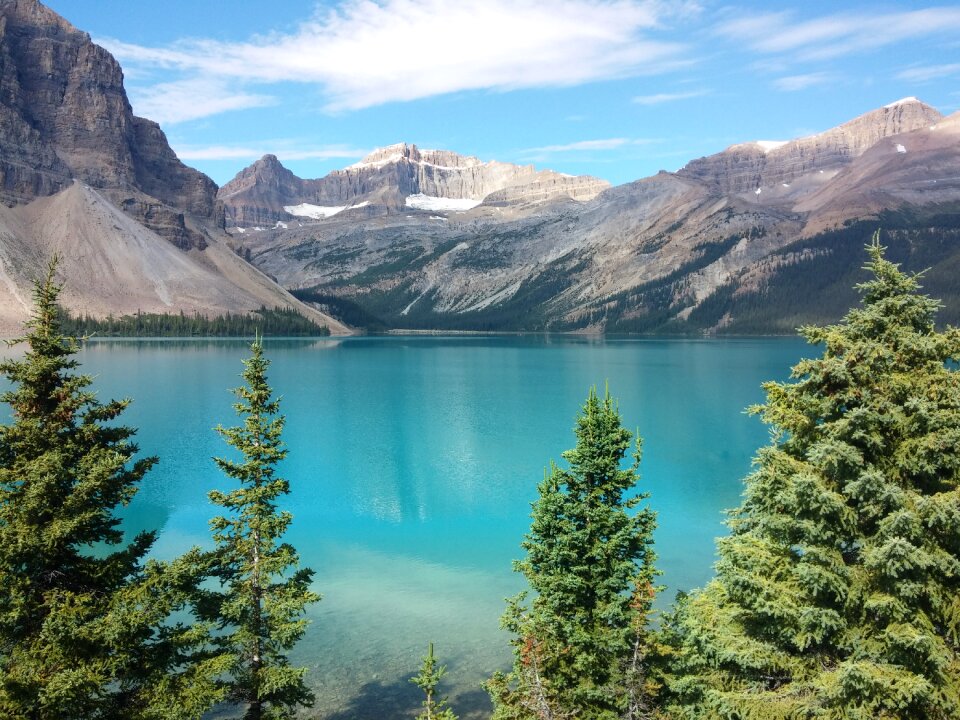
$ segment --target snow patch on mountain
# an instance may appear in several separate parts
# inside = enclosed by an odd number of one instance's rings
[[[284,206],[284,210],[290,214],[299,217],[305,217],[313,219],[322,219],[331,217],[345,210],[347,206],[322,206],[306,203],[299,203],[301,204],[290,206]]]
[[[409,208],[434,212],[461,212],[472,209],[482,203],[482,199],[463,199],[445,198],[429,196],[421,193],[410,195],[405,198],[405,206]]]
[[[909,96],[888,104],[883,107],[888,109],[895,107],[899,105],[908,103],[919,102],[917,98],[913,96]]]

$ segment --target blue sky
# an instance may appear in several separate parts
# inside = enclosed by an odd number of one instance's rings
[[[683,166],[690,159],[717,152],[733,143],[759,139],[780,140],[818,132],[905,96],[915,96],[949,115],[960,107],[960,3],[760,2],[601,0],[345,0],[339,2],[236,0],[140,2],[128,0],[48,0],[47,4],[108,49],[120,60],[135,113],[159,121],[180,157],[221,184],[266,152],[273,152],[300,177],[318,177],[352,163],[373,148],[403,141],[507,162],[526,163],[573,174],[592,174],[618,184]]]

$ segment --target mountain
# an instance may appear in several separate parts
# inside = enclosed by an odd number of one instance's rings
[[[428,212],[398,211],[372,217],[356,211],[236,235],[253,262],[302,298],[371,326],[464,329],[523,329],[624,332],[790,332],[803,321],[835,319],[850,303],[849,290],[863,261],[863,246],[881,224],[892,254],[910,269],[934,268],[927,276],[931,291],[948,298],[960,295],[960,284],[949,270],[960,256],[960,128],[957,114],[947,118],[915,98],[906,98],[816,135],[785,142],[748,142],[691,162],[683,169],[608,189],[593,197],[570,198],[503,212],[494,190],[472,209],[442,206]],[[410,146],[380,151],[358,165],[390,164]],[[947,318],[960,317],[960,303],[951,305]]]
[[[62,269],[68,282],[64,297],[70,308],[100,315],[148,311],[197,311],[206,314],[255,310],[262,305],[300,308],[339,331],[343,325],[303,306],[263,274],[234,256],[223,230],[223,211],[216,199],[217,186],[210,178],[178,161],[157,123],[133,115],[124,89],[122,68],[106,50],[92,43],[89,36],[35,0],[0,0],[0,198],[8,207],[0,218],[0,299],[4,300],[0,320],[1,333],[16,332],[25,314],[31,279],[53,251],[64,255]]]
[[[696,179],[722,194],[734,194],[789,183],[815,173],[831,175],[845,167],[883,138],[928,127],[942,119],[937,110],[911,97],[890,104],[822,133],[789,141],[757,141],[735,145],[718,154],[692,161],[678,172],[680,176]],[[814,178],[821,183],[830,178]]]
[[[569,176],[548,170],[538,171],[531,165],[523,166],[493,161],[488,162],[444,150],[421,150],[417,146],[401,143],[376,150],[357,163],[318,179],[300,179],[284,167],[274,155],[266,155],[221,188],[217,196],[225,208],[225,222],[228,227],[272,226],[278,221],[289,221],[297,217],[315,219],[345,212],[352,217],[370,217],[414,210],[466,209],[482,204],[504,207],[537,204],[560,199],[588,200],[610,186],[608,182],[588,176]]]
[[[289,305],[288,296],[262,273],[250,273],[246,264],[224,245],[211,243],[202,251],[184,252],[132,219],[98,191],[80,182],[64,190],[26,205],[0,209],[0,295],[4,309],[20,308],[6,320],[12,321],[30,310],[29,278],[40,275],[49,257],[56,252],[62,257],[60,278],[65,287],[61,300],[75,312],[103,317],[123,307],[150,313],[169,312],[174,309],[188,313],[225,314],[256,301],[271,307]],[[97,292],[90,292],[91,278],[96,280]]]
[[[134,116],[124,90],[122,68],[106,50],[92,43],[89,36],[34,0],[0,0],[0,127],[4,140],[0,148],[0,200],[18,204],[68,188],[74,179],[106,190],[142,222],[182,246],[203,246],[203,234],[177,218],[178,211],[209,220],[215,217],[216,184],[207,177],[179,162],[156,123]]]
[[[219,189],[209,178],[179,162],[157,124],[133,115],[123,87],[123,72],[108,52],[35,0],[0,0],[0,199],[12,207],[0,208],[0,332],[11,333],[27,314],[30,280],[54,251],[64,256],[65,299],[72,309],[98,315],[151,311],[249,312],[263,305],[299,308],[341,333],[348,329],[325,313],[335,313],[348,324],[399,328],[711,333],[791,332],[801,322],[833,320],[853,301],[850,289],[863,262],[863,246],[879,226],[892,258],[924,274],[926,290],[946,300],[944,320],[960,321],[960,115],[945,116],[915,98],[905,98],[818,134],[787,141],[748,141],[667,172],[613,188],[601,180],[399,144],[376,150],[358,163],[318,179],[300,179],[269,154]]]

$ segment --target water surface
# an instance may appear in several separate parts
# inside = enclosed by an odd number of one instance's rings
[[[489,707],[478,683],[511,661],[506,637],[497,629],[504,598],[522,588],[522,579],[511,571],[545,467],[573,444],[572,424],[590,386],[607,384],[619,402],[626,426],[643,435],[642,487],[659,517],[656,545],[668,602],[676,590],[699,587],[710,577],[714,538],[724,532],[722,510],[735,506],[754,451],[768,439],[765,427],[742,409],[762,399],[761,381],[786,378],[789,367],[810,350],[798,339],[685,340],[681,339],[608,340],[533,336],[454,336],[265,341],[272,386],[281,397],[290,454],[282,469],[293,489],[287,505],[296,517],[287,538],[299,549],[304,564],[316,570],[315,587],[325,598],[310,610],[311,628],[294,653],[294,661],[308,666],[319,698],[313,715],[340,719],[414,716],[420,697],[409,681],[429,640],[448,669],[446,688],[458,713],[478,716]],[[207,491],[231,487],[209,459],[229,450],[212,428],[236,423],[229,388],[236,387],[249,346],[243,340],[90,341],[79,355],[84,371],[94,373],[101,398],[134,397],[124,421],[139,428],[141,451],[161,457],[126,514],[127,529],[160,528],[155,554],[169,558],[195,544],[209,545],[207,522],[217,509],[207,502]]]

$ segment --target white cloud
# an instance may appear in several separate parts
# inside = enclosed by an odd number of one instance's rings
[[[664,3],[653,0],[558,0],[550,3],[526,0],[346,0],[332,9],[322,10],[291,34],[272,33],[240,44],[190,39],[165,48],[145,47],[108,39],[98,40],[123,63],[178,70],[206,78],[261,83],[294,82],[317,84],[322,88],[328,110],[349,110],[467,90],[488,89],[502,91],[522,88],[569,86],[603,79],[659,73],[689,63],[690,48],[685,44],[654,37],[668,18],[696,13],[697,6],[689,2]]]
[[[774,87],[779,90],[789,92],[799,91],[807,88],[825,84],[834,81],[834,77],[831,73],[821,72],[781,77],[773,81]]]
[[[737,18],[721,23],[716,30],[718,34],[740,43],[745,43],[755,51],[771,54],[789,53],[801,60],[826,60],[857,52],[874,49],[895,43],[931,35],[956,33],[960,28],[960,7],[937,7],[909,11],[860,13],[844,12],[799,22],[792,12],[771,13]]]
[[[543,160],[556,154],[589,152],[618,150],[630,146],[646,145],[661,142],[657,139],[649,138],[605,138],[607,139],[584,140],[569,143],[530,148],[520,151],[519,155],[530,160]]]
[[[130,95],[131,104],[137,114],[163,124],[173,124],[206,117],[228,111],[275,105],[276,101],[272,96],[236,91],[217,79],[205,78],[192,78],[184,80],[162,83],[145,88],[132,88]]]
[[[634,97],[632,102],[646,106],[650,106],[708,95],[708,90],[699,90],[677,93],[661,93]]]
[[[548,153],[571,152],[606,150],[611,150],[619,148],[631,142],[630,140],[623,138],[610,138],[604,139],[578,141],[566,144],[545,146],[530,149],[526,152],[537,153]]]
[[[207,146],[185,145],[175,145],[174,149],[181,160],[221,160],[244,159],[256,160],[267,154],[275,154],[281,162],[297,160],[314,159],[361,158],[369,153],[369,150],[353,148],[339,145],[333,145],[316,147],[304,142],[286,139],[255,146],[237,146],[219,145]]]
[[[960,75],[960,63],[955,63],[931,66],[924,66],[909,68],[896,74],[896,78],[913,82],[926,82],[956,75]]]

